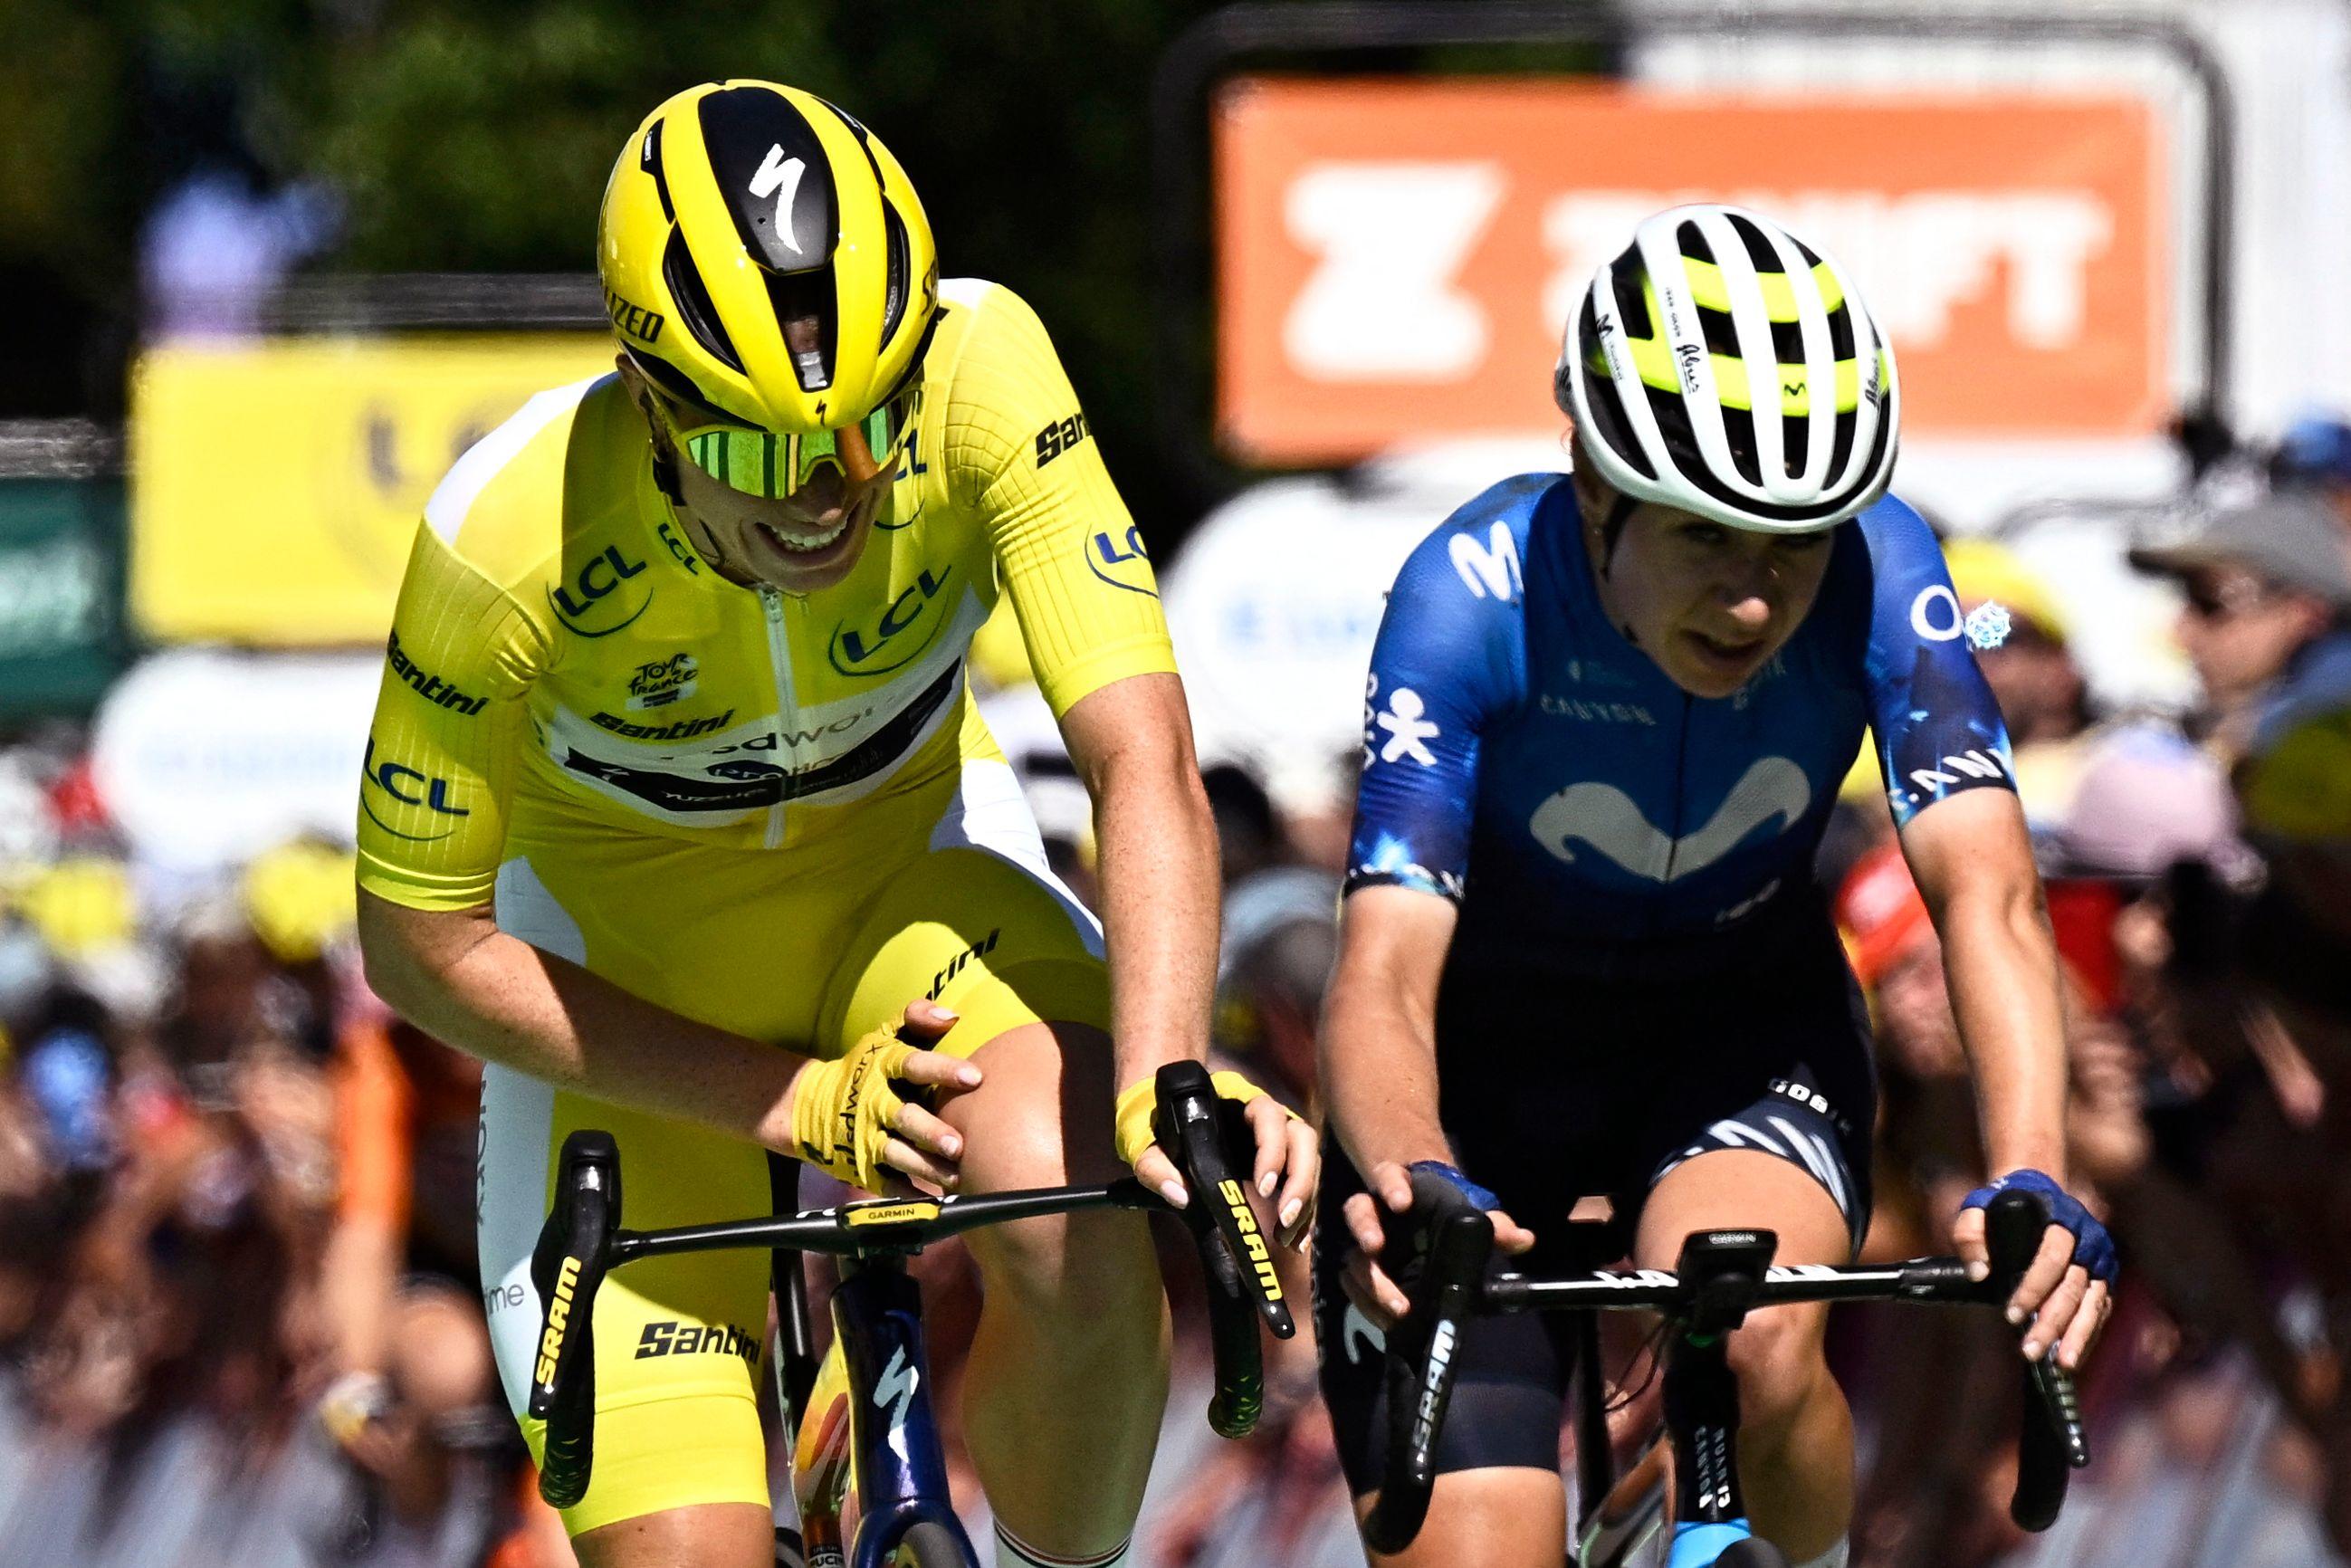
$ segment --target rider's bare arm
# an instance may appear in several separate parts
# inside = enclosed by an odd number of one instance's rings
[[[1441,1125],[1436,1043],[1436,1010],[1440,977],[1459,916],[1452,901],[1409,887],[1375,885],[1356,888],[1343,904],[1340,952],[1327,997],[1319,1039],[1320,1068],[1330,1126],[1380,1203],[1364,1192],[1348,1199],[1343,1217],[1357,1249],[1344,1266],[1342,1285],[1375,1322],[1390,1322],[1407,1308],[1404,1293],[1374,1261],[1386,1237],[1383,1213],[1404,1214],[1413,1204],[1407,1167],[1420,1160],[1451,1164],[1454,1156]],[[1499,1209],[1491,1211],[1497,1244],[1506,1253],[1524,1252],[1535,1238]]]
[[[1357,889],[1343,905],[1341,944],[1320,1034],[1320,1069],[1332,1131],[1360,1169],[1368,1172],[1379,1164],[1452,1158],[1439,1119],[1435,1019],[1439,979],[1458,917],[1451,901],[1404,887],[1376,886]]]
[[[2022,811],[2014,795],[1980,789],[1938,802],[1905,825],[1901,841],[1941,940],[1955,1018],[1973,1074],[1989,1171],[1995,1176],[2022,1168],[2039,1171],[2063,1186],[2066,1183],[2064,1119],[2069,1071],[2055,945],[2032,857]],[[2033,1318],[2022,1346],[2029,1359],[2055,1347],[2062,1364],[2076,1367],[2095,1340],[2112,1304],[2109,1288],[2074,1262],[2074,1237],[2053,1222],[2032,1265],[2011,1299],[2011,1322]],[[1960,1254],[1975,1266],[1986,1263],[1983,1209],[1964,1209],[1952,1233]]]
[[[1979,789],[1939,801],[1918,814],[1901,832],[1904,852],[1941,940],[1957,1027],[1973,1071],[1987,1160],[1993,1174],[2019,1168],[2038,1169],[2062,1183],[2065,1180],[2064,1113],[2067,1071],[2055,948],[2017,798],[2004,790]]]
[[[1115,681],[1081,698],[1061,719],[1064,741],[1093,802],[1102,909],[1113,987],[1117,1081],[1122,1085],[1147,1077],[1161,1064],[1205,1056],[1219,926],[1218,850],[1213,821],[1194,753],[1188,713],[1179,677],[1150,673]]]

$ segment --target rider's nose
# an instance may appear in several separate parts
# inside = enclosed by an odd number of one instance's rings
[[[1721,598],[1722,608],[1732,623],[1742,633],[1759,634],[1768,630],[1773,618],[1773,604],[1769,597],[1742,585],[1725,592]]]
[[[836,467],[826,465],[796,492],[793,497],[806,512],[819,515],[837,511],[842,507],[845,497],[844,478]]]

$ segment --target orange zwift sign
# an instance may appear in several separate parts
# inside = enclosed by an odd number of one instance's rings
[[[2132,99],[2027,96],[1721,98],[1597,84],[1308,81],[1249,78],[1228,86],[1216,107],[1220,435],[1230,449],[1256,461],[1319,462],[1353,457],[1404,439],[1555,428],[1548,391],[1562,324],[1596,265],[1627,243],[1638,218],[1679,201],[1728,200],[1771,214],[1831,251],[1854,273],[1896,348],[1909,431],[1972,435],[2138,434],[2155,429],[2167,409],[2163,183],[2152,110]]]

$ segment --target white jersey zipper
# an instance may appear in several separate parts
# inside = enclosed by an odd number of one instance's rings
[[[784,620],[783,594],[771,587],[760,586],[771,667],[776,691],[776,716],[778,727],[777,758],[788,779],[796,761],[794,734],[797,727],[797,704]],[[781,796],[769,809],[764,846],[773,850],[780,845],[784,833],[786,803]]]

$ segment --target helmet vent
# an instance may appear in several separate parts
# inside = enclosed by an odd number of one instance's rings
[[[674,401],[697,416],[705,417],[715,423],[736,422],[737,417],[709,403],[693,382],[684,372],[658,356],[630,346],[624,346],[623,351],[646,377]]]
[[[894,205],[884,197],[884,218],[886,263],[885,295],[882,337],[885,344],[893,338],[904,315],[909,291],[910,246],[907,230]]]
[[[824,391],[833,383],[832,368],[837,361],[839,312],[831,271],[794,273],[766,272],[765,279],[771,306],[780,325],[796,379],[804,392]]]
[[[663,259],[664,280],[678,308],[678,313],[689,332],[705,350],[740,374],[744,368],[738,353],[729,337],[684,241],[682,231],[673,228]]]
[[[646,132],[641,152],[641,169],[649,174],[653,181],[657,196],[665,220],[674,225],[675,215],[662,154],[663,121],[656,120]]]
[[[1741,240],[1750,261],[1758,271],[1763,273],[1783,273],[1785,268],[1778,252],[1759,227],[1735,214],[1725,214],[1726,219]]]
[[[1636,247],[1629,247],[1610,266],[1610,282],[1614,293],[1618,319],[1628,337],[1648,337],[1659,330],[1659,324],[1652,320],[1640,282],[1644,272]]]

